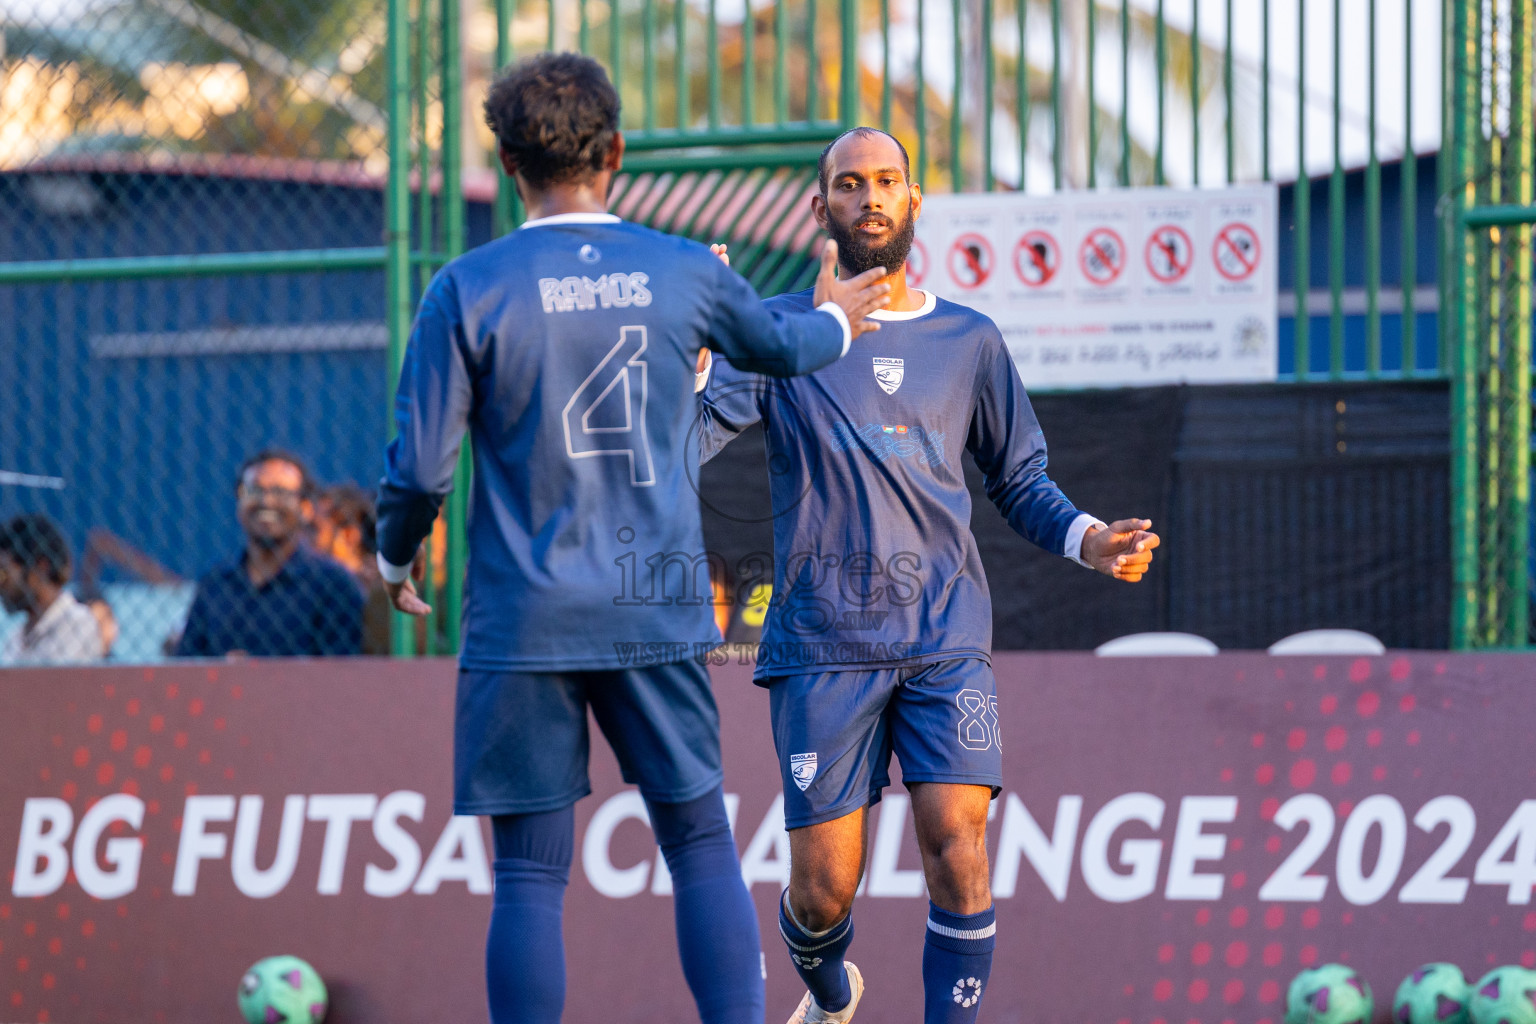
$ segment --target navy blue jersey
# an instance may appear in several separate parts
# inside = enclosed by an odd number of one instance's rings
[[[1081,515],[1046,474],[1046,444],[1016,369],[993,321],[972,309],[929,296],[922,311],[874,314],[882,328],[857,340],[845,359],[802,378],[774,381],[717,361],[701,400],[701,458],[707,461],[736,434],[761,419],[766,431],[774,520],[774,587],[755,673],[761,678],[793,672],[926,663],[961,656],[990,657],[992,619],[989,592],[970,524],[972,509],[961,458],[968,449],[985,476],[988,495],[1016,531],[1046,550],[1061,554]],[[767,305],[785,310],[808,308],[809,292],[769,299]]]
[[[547,218],[455,259],[434,278],[421,303],[404,361],[396,402],[397,437],[388,448],[378,507],[379,556],[393,567],[409,564],[449,491],[462,437],[469,430],[474,452],[461,664],[470,669],[539,670],[598,669],[673,662],[717,642],[696,491],[696,454],[689,436],[695,418],[694,367],[701,345],[766,374],[804,373],[837,359],[844,347],[844,328],[827,313],[765,308],[749,284],[701,245],[601,215]]]

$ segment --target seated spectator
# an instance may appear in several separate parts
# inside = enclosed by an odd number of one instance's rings
[[[356,484],[344,483],[326,488],[317,499],[314,526],[315,547],[349,570],[364,594],[364,603],[361,652],[366,655],[389,655],[392,605],[379,575],[375,555],[375,513],[372,495]]]
[[[8,612],[25,614],[24,626],[9,638],[0,652],[0,664],[51,664],[87,662],[102,659],[104,650],[96,617],[65,588],[70,578],[72,562],[68,546],[58,527],[43,515],[26,515],[15,518],[0,528],[0,600]]]
[[[176,654],[183,657],[356,655],[360,652],[363,594],[345,568],[302,544],[302,536],[313,516],[312,479],[300,458],[285,451],[265,450],[244,462],[236,486],[237,518],[246,535],[245,551],[235,562],[216,568],[200,580]]]

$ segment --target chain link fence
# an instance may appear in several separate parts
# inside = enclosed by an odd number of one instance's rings
[[[177,654],[313,654],[387,650],[387,622],[372,571],[370,491],[379,474],[385,403],[383,262],[360,253],[381,245],[386,144],[386,26],[383,1],[12,0],[0,11],[0,380],[7,383],[0,424],[0,661],[151,661]],[[250,456],[269,447],[292,453],[246,468]]]

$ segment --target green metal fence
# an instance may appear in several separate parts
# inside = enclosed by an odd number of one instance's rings
[[[815,235],[807,204],[818,150],[845,125],[875,123],[904,141],[926,190],[1025,190],[1281,183],[1282,379],[1450,377],[1455,387],[1457,645],[1521,644],[1530,574],[1528,533],[1532,0],[800,0],[383,0],[242,4],[226,0],[103,0],[89,20],[42,4],[0,12],[0,185],[52,181],[56,219],[43,224],[12,202],[10,244],[0,264],[0,312],[28,410],[69,392],[70,350],[100,337],[202,337],[190,326],[242,324],[254,317],[362,324],[384,320],[388,357],[346,393],[371,396],[392,388],[415,299],[433,271],[472,242],[518,223],[516,200],[498,184],[477,104],[494,69],[543,48],[583,49],[606,63],[621,91],[630,154],[612,200],[624,217],[732,246],[736,264],[766,293],[805,284]],[[197,528],[119,521],[118,505],[173,507],[220,499],[218,472],[199,491],[144,481],[120,431],[103,428],[82,460],[110,467],[93,502],[0,488],[0,511],[53,510],[79,538],[106,522],[127,546],[204,563],[213,557]],[[260,409],[286,356],[247,366],[218,355],[185,370],[182,393],[197,394],[217,378],[237,412],[207,420],[218,463],[287,429]],[[457,488],[430,563],[442,619],[421,633],[395,623],[394,651],[452,649],[464,553],[463,486]],[[134,228],[107,232],[68,212],[73,178],[101,190],[116,169],[134,176]],[[0,470],[25,470],[37,437],[15,412],[0,416]],[[379,438],[354,424],[328,424],[318,443],[325,461],[362,439],[374,451]],[[203,223],[239,206],[253,218],[241,241],[200,237]],[[383,309],[335,309],[343,283],[378,280]],[[345,196],[366,232],[310,232]],[[161,364],[122,364],[126,389],[147,388]],[[154,170],[207,187],[171,195]],[[164,222],[165,243],[141,244],[148,221]],[[194,280],[230,296],[211,307]],[[1423,169],[1444,136],[1433,184]],[[197,230],[178,239],[171,209]],[[48,310],[81,310],[78,329]],[[335,402],[335,376],[311,384]],[[342,344],[363,359],[374,342]]]
[[[1454,358],[1452,448],[1454,582],[1452,636],[1455,647],[1525,646],[1530,640],[1532,225],[1536,220],[1533,202],[1532,32],[1536,29],[1536,6],[1529,0],[1447,5],[1447,129],[1441,164],[1443,339]]]
[[[741,245],[741,223],[699,214],[719,194],[753,195],[771,180],[792,190],[806,180],[818,145],[845,126],[874,123],[898,136],[914,155],[914,175],[930,191],[1192,186],[1275,180],[1310,183],[1292,191],[1281,275],[1292,339],[1282,379],[1453,377],[1456,383],[1457,646],[1524,643],[1529,579],[1529,236],[1530,142],[1530,0],[1446,0],[1439,12],[1407,0],[1184,0],[1093,0],[1084,4],[1051,0],[783,0],[729,5],[717,0],[579,0],[569,3],[498,2],[496,64],[537,49],[579,49],[603,60],[621,91],[633,158],[614,198],[620,213],[757,254],[770,246],[760,234]],[[1426,203],[1415,140],[1433,132],[1434,109],[1415,93],[1441,57],[1444,149],[1436,192],[1450,228],[1438,241],[1443,272],[1438,304],[1418,285],[1431,256],[1417,215]],[[747,261],[743,269],[771,291],[791,283],[781,258],[776,276]],[[1423,306],[1442,312],[1438,345],[1424,339]],[[515,209],[502,190],[497,228],[515,223]]]

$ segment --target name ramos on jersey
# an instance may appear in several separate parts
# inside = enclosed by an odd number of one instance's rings
[[[583,276],[569,276],[562,278],[542,278],[538,281],[544,312],[549,313],[593,310],[600,305],[603,309],[648,306],[652,300],[652,294],[647,287],[649,278],[644,272],[606,274],[594,279]]]

